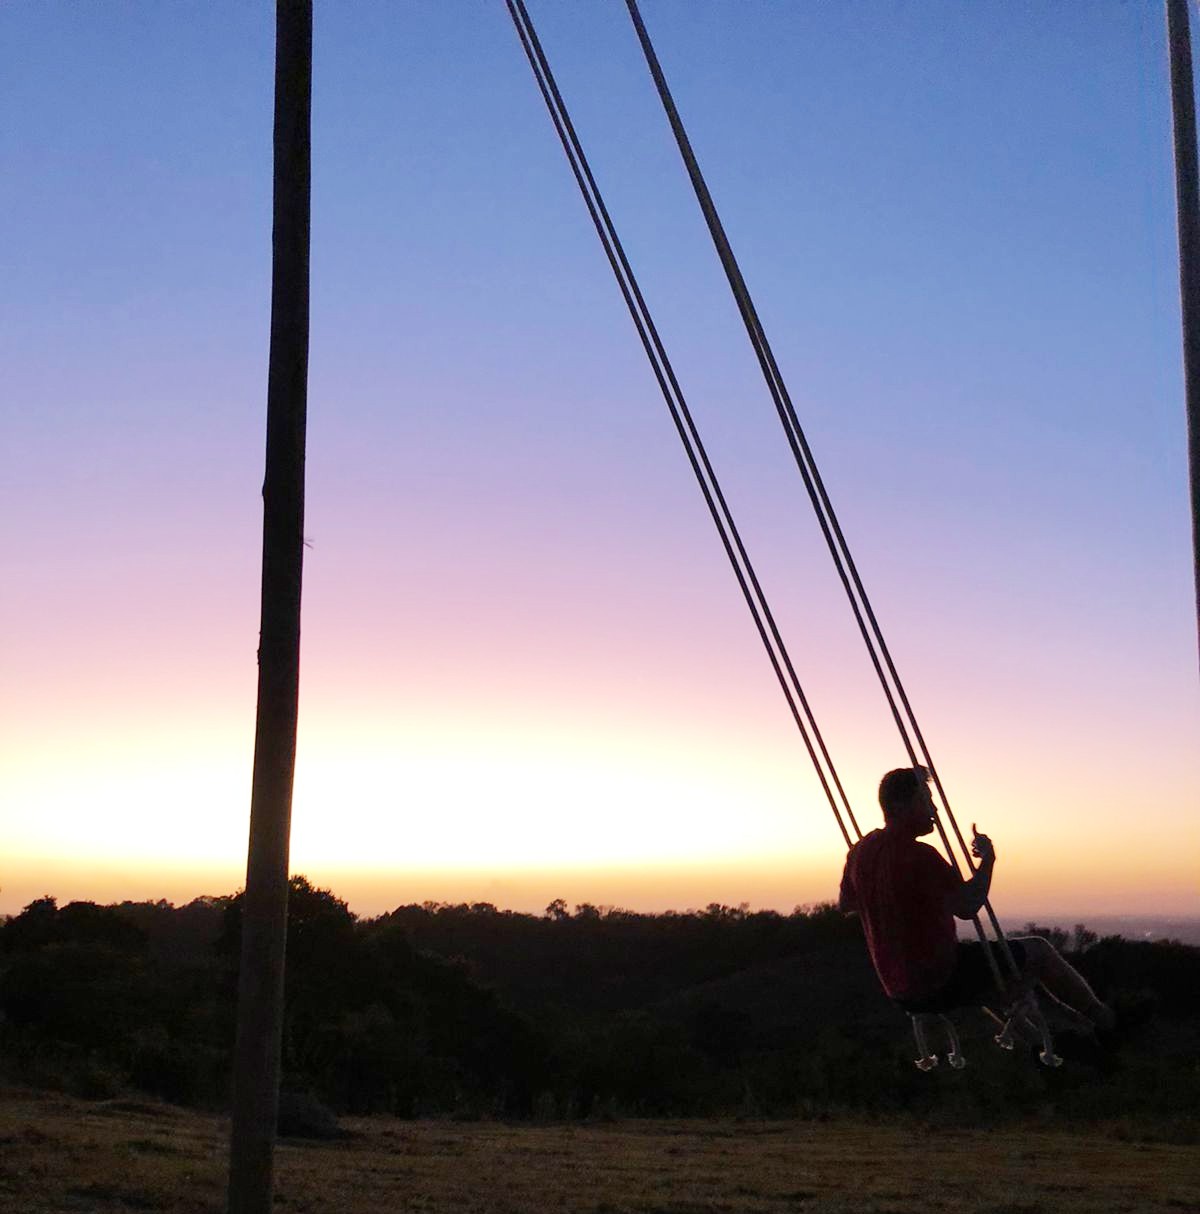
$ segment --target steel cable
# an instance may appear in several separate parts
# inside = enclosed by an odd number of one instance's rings
[[[631,19],[715,246],[835,566],[905,748],[913,765],[927,768],[969,871],[976,868],[885,640],[771,348],[684,127],[635,0],[626,0]],[[983,905],[1010,969],[1016,974],[1016,963],[989,901]],[[950,861],[962,876],[955,853],[938,814],[934,820]],[[973,920],[979,939],[988,942],[977,916]],[[989,950],[988,957],[999,985],[1000,973]]]
[[[851,806],[732,515],[671,364],[594,177],[523,0],[505,1],[563,149],[643,346],[760,637],[825,794],[848,847],[853,843],[843,817],[843,811],[857,838],[862,836]]]

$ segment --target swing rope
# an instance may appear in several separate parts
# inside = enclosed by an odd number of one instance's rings
[[[886,699],[912,765],[927,769],[969,871],[974,872],[976,867],[962,833],[867,594],[747,286],[702,173],[635,0],[626,0],[631,19],[697,198],[819,524]],[[1012,975],[1018,974],[1017,964],[989,900],[983,905]],[[999,987],[1003,982],[978,915],[972,918]],[[935,823],[947,854],[960,878],[962,871],[935,805]]]
[[[768,657],[848,849],[862,833],[722,491],[671,364],[605,204],[523,0],[506,0],[506,5],[587,209],[635,326]],[[977,870],[880,627],[744,279],[692,149],[635,0],[626,1],[634,27],[796,463],[910,762],[931,779],[969,872]],[[998,990],[1005,986],[992,947],[997,943],[1012,975],[1019,976],[1019,967],[989,900],[983,903],[996,939],[990,940],[977,914],[971,918]],[[935,802],[933,818],[947,856],[959,878],[963,872]]]
[[[847,846],[853,846],[848,820],[857,840],[862,834],[821,732],[702,441],[681,388],[594,177],[523,0],[506,0],[507,7],[560,141],[674,423],[768,657]]]

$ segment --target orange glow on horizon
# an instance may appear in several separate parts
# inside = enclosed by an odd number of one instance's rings
[[[505,718],[479,706],[471,717],[434,704],[420,723],[382,710],[356,721],[324,707],[303,715],[293,817],[292,867],[372,914],[403,901],[483,901],[536,911],[554,898],[658,910],[727,902],[785,909],[834,897],[844,845],[795,737],[768,701],[724,724],[714,705],[683,704],[654,729],[654,704],[638,713],[593,705],[585,716],[550,717],[528,701],[513,701]],[[243,880],[251,752],[248,724],[207,714],[184,719],[138,717],[135,729],[115,706],[107,729],[75,727],[4,761],[7,802],[22,809],[8,825],[0,907],[11,914],[42,893],[102,900],[165,897],[173,901],[236,890]],[[993,902],[1005,916],[1050,908],[1068,913],[1194,913],[1200,905],[1193,863],[1200,832],[1184,808],[1190,793],[1186,767],[1146,768],[1133,814],[1128,791],[1107,768],[1072,755],[1065,739],[1021,739],[1026,762],[1016,767],[999,753],[1015,741],[982,718],[946,723],[953,765],[942,770],[964,833],[973,821],[993,837],[1000,855]],[[865,832],[879,822],[873,800],[882,743],[863,730],[841,771]]]
[[[291,869],[346,900],[355,912],[368,917],[410,902],[489,902],[500,908],[539,914],[553,899],[651,912],[701,908],[713,902],[788,912],[798,905],[813,905],[835,899],[844,854],[836,845],[815,854],[785,852],[766,858],[671,863],[416,867],[368,862],[352,866],[294,854]],[[1102,855],[1079,856],[1071,869],[1060,865],[1049,848],[1039,858],[1016,854],[1011,846],[998,864],[992,900],[998,914],[1007,919],[1055,915],[1073,923],[1090,915],[1134,914],[1195,917],[1200,906],[1191,863],[1158,853],[1130,851],[1128,873],[1123,880]],[[196,860],[105,857],[86,861],[64,855],[18,853],[7,856],[0,914],[15,914],[35,898],[50,894],[63,903],[76,899],[106,902],[166,899],[180,906],[196,897],[232,894],[244,885],[244,858],[226,863]]]

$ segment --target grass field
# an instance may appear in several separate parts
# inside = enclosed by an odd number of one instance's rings
[[[593,1214],[697,1214],[702,1211],[823,1214],[1036,1214],[1200,1211],[1200,1146],[1129,1142],[1114,1134],[1037,1130],[961,1131],[796,1121],[633,1121],[604,1124],[515,1125],[489,1122],[413,1122],[381,1119],[345,1119],[346,1136],[330,1143],[283,1141],[277,1151],[276,1207],[283,1211],[450,1214],[578,1211]],[[228,1120],[141,1101],[82,1102],[65,1096],[0,1088],[0,1210],[28,1214],[125,1210],[216,1213],[223,1209]]]

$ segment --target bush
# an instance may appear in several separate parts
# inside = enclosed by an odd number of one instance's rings
[[[280,1136],[327,1140],[339,1137],[341,1133],[336,1115],[311,1092],[286,1089],[280,1092],[277,1129]]]
[[[212,1061],[203,1057],[197,1047],[184,1045],[168,1040],[143,1042],[133,1050],[129,1070],[129,1081],[142,1091],[173,1103],[182,1104],[194,1103],[205,1094],[207,1066]]]

